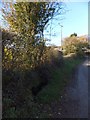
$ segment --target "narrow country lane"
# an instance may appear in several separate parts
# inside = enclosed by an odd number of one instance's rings
[[[0,68],[0,120],[1,120],[2,116],[2,77],[1,79],[2,75],[1,66]]]
[[[2,56],[1,58],[2,54],[1,52],[0,53],[0,120],[2,119]],[[1,51],[2,51],[2,48],[0,43],[0,51]]]
[[[87,65],[88,61],[84,61],[86,62],[81,66],[80,65],[78,76],[78,92],[80,101],[79,102],[79,114],[80,112],[79,117],[83,118],[87,118],[88,116],[88,63]]]
[[[78,67],[78,71],[76,71],[74,78],[70,85],[70,86],[67,87],[65,91],[66,91],[65,94],[62,99],[62,110],[61,117],[64,118],[88,118],[88,80],[89,76],[88,75],[88,71],[90,68],[90,63],[87,59],[85,62]]]

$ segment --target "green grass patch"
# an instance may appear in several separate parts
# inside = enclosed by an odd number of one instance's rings
[[[49,103],[59,99],[62,94],[64,88],[71,79],[73,69],[84,60],[80,59],[81,58],[68,58],[66,59],[65,57],[64,62],[64,63],[63,67],[60,67],[59,69],[59,67],[53,70],[52,68],[51,72],[52,76],[52,80],[48,82],[50,83],[45,87],[44,87],[42,91],[41,90],[37,97],[37,100],[40,102],[45,103]]]

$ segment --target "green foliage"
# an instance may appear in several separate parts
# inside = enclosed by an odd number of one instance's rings
[[[15,109],[14,102],[9,98],[3,98],[3,114],[4,118],[17,118],[17,113]]]
[[[69,36],[71,37],[77,37],[77,33],[74,33]]]
[[[21,33],[25,34],[29,33],[29,35],[34,35],[39,33],[39,35],[41,31],[42,33],[45,26],[51,18],[58,14],[61,14],[61,9],[62,3],[55,2],[51,3],[53,2],[48,3],[50,2],[30,2],[32,3],[26,2],[27,3],[23,2],[17,2],[14,4],[10,3],[6,4],[10,9],[10,11],[6,9],[3,9],[4,13],[4,17],[5,17],[9,24],[13,29],[13,30],[19,32],[17,33]]]
[[[61,14],[62,5],[64,5],[60,2],[61,3],[55,2],[30,2],[32,3],[26,2],[18,2],[14,3],[4,3],[4,7],[2,8],[3,14],[3,16],[7,22],[9,26],[9,31],[13,31],[16,35],[13,39],[13,37],[10,38],[9,43],[11,46],[12,44],[12,38],[13,40],[14,47],[10,50],[7,50],[10,52],[11,50],[11,54],[13,55],[9,55],[9,58],[12,58],[7,60],[10,61],[11,61],[9,65],[12,63],[15,63],[15,66],[19,69],[26,68],[34,68],[38,66],[43,61],[43,56],[45,52],[45,41],[43,37],[43,32],[45,27],[52,18],[56,16]],[[9,44],[7,40],[7,44],[4,44],[4,47],[6,47],[5,45]],[[22,63],[22,65],[19,64]],[[4,33],[5,34],[6,30]],[[2,38],[5,39],[7,38]],[[11,34],[10,32],[9,34]],[[7,61],[6,59],[5,61]]]
[[[69,54],[74,53],[81,56],[84,56],[85,54],[83,50],[83,48],[87,47],[88,43],[87,41],[81,40],[81,38],[78,38],[74,36],[73,37],[69,37],[65,39],[63,46],[63,51],[65,55]]]

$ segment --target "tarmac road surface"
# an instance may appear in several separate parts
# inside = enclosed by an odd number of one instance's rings
[[[65,118],[88,118],[88,116],[90,113],[88,115],[88,106],[90,109],[90,105],[88,104],[88,100],[90,100],[90,96],[87,95],[89,95],[88,92],[88,81],[90,77],[90,61],[87,59],[86,61],[79,66],[78,65],[78,70],[76,72],[73,80],[70,84],[66,89],[65,92],[66,90],[66,94],[63,96],[62,101],[62,116],[60,117]]]

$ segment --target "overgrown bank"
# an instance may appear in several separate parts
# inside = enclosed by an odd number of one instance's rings
[[[42,118],[43,117],[51,117],[49,116],[52,110],[50,108],[51,104],[52,104],[56,101],[60,100],[61,97],[63,93],[63,91],[65,87],[71,79],[72,77],[72,73],[74,68],[83,61],[83,59],[76,56],[72,56],[70,57],[64,57],[62,65],[55,64],[52,66],[44,66],[44,69],[42,69],[45,73],[46,71],[48,72],[43,74],[45,75],[46,73],[48,76],[44,76],[45,79],[48,79],[45,77],[49,77],[48,84],[47,84],[41,89],[40,90],[37,94],[38,95],[32,95],[31,91],[31,87],[32,85],[30,85],[24,88],[25,89],[21,91],[24,93],[20,95],[24,95],[22,96],[19,95],[17,100],[18,100],[16,104],[14,100],[11,96],[10,99],[8,94],[7,96],[9,97],[4,96],[6,97],[3,102],[3,106],[4,104],[6,108],[4,108],[5,110],[3,117],[19,118],[20,117],[25,118],[27,117],[32,118],[37,117],[37,116]],[[32,71],[35,76],[32,77],[36,79],[37,72]],[[35,79],[33,82],[35,82],[32,84],[36,86],[38,86],[38,82],[37,84]],[[11,89],[12,91],[12,88],[10,88],[9,91],[9,93]],[[25,98],[23,102],[23,97]],[[15,98],[14,94],[13,97]],[[12,96],[12,95],[13,94],[9,95]],[[47,106],[47,108],[44,107]],[[20,104],[21,102],[21,106]]]

